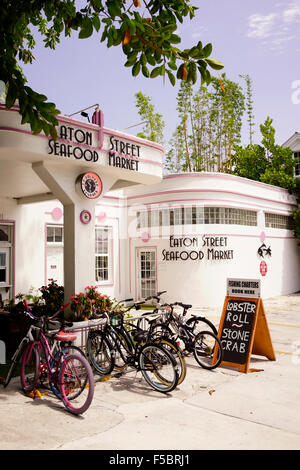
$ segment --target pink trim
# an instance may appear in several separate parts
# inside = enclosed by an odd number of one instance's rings
[[[101,228],[107,228],[111,229],[112,233],[112,242],[111,240],[112,246],[112,278],[110,282],[106,283],[105,281],[101,283],[101,282],[97,284],[100,287],[109,287],[114,286],[115,281],[114,280],[114,275],[115,271],[114,266],[114,242],[113,244],[114,238],[113,236],[114,228],[112,225],[107,225],[95,224],[95,229],[96,227]]]
[[[167,175],[163,176],[163,179],[183,178],[186,177],[191,178],[189,177],[196,178],[202,178],[209,177],[207,178],[215,177],[227,179],[238,179],[247,184],[249,184],[259,186],[264,186],[273,190],[274,190],[288,194],[287,190],[283,188],[280,188],[276,186],[261,182],[245,178],[235,175],[228,174],[224,173],[214,172],[207,173],[203,172],[204,173],[193,173],[179,174]]]
[[[129,257],[128,261],[129,273],[129,291],[131,294],[131,237],[129,237],[128,240],[128,247]]]
[[[44,262],[44,277],[45,281],[44,283],[46,286],[48,282],[47,265],[47,226],[52,226],[65,228],[63,223],[53,222],[45,222],[44,225],[44,240],[45,244],[44,257],[45,257]],[[52,212],[47,213],[50,214],[52,214]],[[64,249],[64,244],[62,246]]]
[[[117,222],[117,226],[118,242],[118,253],[119,277],[119,294],[121,291],[121,259],[120,240],[120,228],[119,217],[107,217],[107,219],[114,220],[118,221]],[[103,227],[107,226],[108,227],[107,225],[102,225],[98,224],[98,226]],[[113,267],[114,265],[114,258],[113,260]],[[114,241],[114,236],[113,239]],[[107,285],[106,283],[105,285]],[[97,216],[96,217],[97,219]]]
[[[209,232],[201,233],[194,232],[192,233],[185,233],[175,234],[169,233],[171,234],[165,235],[161,234],[158,238],[152,237],[152,240],[167,239],[171,236],[190,237],[194,236],[199,237],[206,235],[204,236],[224,236],[252,238],[260,238],[260,234],[257,235],[253,234],[246,234],[224,233],[207,233]],[[280,236],[266,235],[266,238],[283,239],[295,239],[296,241],[296,238],[292,236]],[[132,238],[134,240],[140,241],[140,238],[141,237],[137,236]],[[144,246],[145,249],[147,249],[147,246]],[[252,226],[254,227],[252,228],[258,228],[256,227]],[[277,229],[272,229],[275,230],[279,230]]]
[[[131,135],[118,131],[106,128],[104,128],[104,134],[113,136],[118,135],[116,136],[121,137],[127,140],[131,140],[147,147],[151,147],[164,152],[165,148],[161,145],[155,142],[149,141],[150,140],[140,138],[136,136]]]
[[[147,194],[132,196],[128,196],[127,200],[132,199],[143,198],[163,195],[167,194],[182,193],[212,193],[218,193],[235,194],[243,197],[256,199],[268,201],[274,203],[293,206],[295,206],[298,204],[294,203],[281,201],[277,201],[273,199],[266,198],[247,194],[234,191],[225,190],[207,189],[198,189],[194,189],[174,190],[169,190],[152,193],[147,193]],[[169,201],[159,201],[160,203],[167,202],[171,202]],[[149,204],[151,203],[146,203]]]
[[[71,124],[76,125],[85,129],[97,131],[98,135],[98,140],[100,140],[100,146],[96,147],[88,146],[88,148],[102,149],[103,146],[104,134],[108,135],[121,137],[124,139],[132,141],[140,144],[146,147],[154,148],[160,150],[164,153],[165,150],[163,146],[157,143],[128,134],[119,131],[106,128],[100,126],[96,124],[83,122],[83,121],[71,118],[61,115],[60,114],[57,118],[59,122],[63,122]],[[7,111],[19,112],[19,106],[14,105],[12,108],[6,108],[5,104],[0,104],[0,109]],[[27,134],[33,134],[29,131],[23,131],[18,129],[5,127],[1,127],[0,130],[10,130],[23,132]],[[140,159],[142,161],[149,161],[155,164],[152,160]],[[49,137],[39,134],[37,135],[43,137]],[[64,140],[65,143],[69,141]],[[84,146],[83,143],[79,145]]]
[[[8,219],[0,219],[0,223],[3,224],[9,224],[13,226],[12,248],[13,263],[12,266],[13,272],[11,273],[12,287],[12,297],[15,297],[15,286],[16,266],[16,220]]]
[[[229,207],[238,209],[242,209],[241,204],[248,206],[254,211],[260,210],[257,208],[262,208],[264,212],[269,211],[265,205],[257,204],[255,205],[245,202],[240,203],[240,205],[237,205],[237,201],[227,199],[224,203],[219,203],[220,199],[215,199],[211,198],[207,199],[192,198],[188,199],[169,200],[157,202],[148,202],[141,205],[143,206],[158,205],[154,210],[158,210],[167,208],[161,204],[170,203],[179,203],[178,205],[174,205],[167,207],[170,209],[175,208],[179,208],[186,205],[183,203],[192,201],[194,202],[199,201],[203,201],[207,204],[199,204],[195,206],[200,207],[212,207],[207,203],[212,202],[217,202],[219,207]],[[279,209],[280,210],[274,210],[274,213],[282,213],[282,215],[290,215],[291,211]],[[127,207],[134,208],[135,206],[137,210],[141,212],[149,210],[147,209],[139,209],[137,205],[132,204]],[[248,209],[245,208],[245,210],[250,210]]]
[[[24,134],[32,136],[34,135],[29,131],[26,131],[22,129],[12,128],[13,127],[0,126],[0,131],[10,131]],[[147,159],[139,158],[138,160],[131,156],[117,153],[117,155],[124,156],[127,158],[131,158],[140,162],[145,163],[149,163],[162,167],[163,165],[162,163]],[[84,148],[86,148],[94,150],[98,150],[105,153],[111,152],[109,150],[98,147],[92,146],[85,144],[81,144],[81,143],[77,145],[79,145]],[[59,138],[57,138],[58,143],[59,142],[66,143],[72,145],[76,145],[76,142],[71,141]],[[49,139],[49,137],[45,135],[39,134],[38,134],[33,137],[45,138],[43,139]]]

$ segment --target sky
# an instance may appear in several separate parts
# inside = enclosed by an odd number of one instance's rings
[[[177,32],[183,40],[178,47],[189,48],[201,41],[204,45],[210,42],[214,45],[211,57],[219,60],[225,64],[223,71],[212,71],[217,78],[225,71],[227,79],[246,85],[239,75],[247,74],[252,78],[255,129],[254,143],[261,143],[261,135],[258,127],[269,115],[273,120],[276,142],[280,146],[296,131],[300,132],[300,69],[299,65],[300,45],[300,0],[253,0],[249,1],[235,0],[191,0],[191,4],[199,8],[193,20],[185,20]],[[104,124],[106,128],[122,130],[141,122],[135,103],[135,93],[140,91],[150,97],[156,112],[162,114],[165,124],[165,144],[166,148],[177,124],[176,100],[179,85],[172,86],[167,78],[164,82],[162,78],[148,79],[142,76],[132,77],[131,68],[124,67],[126,59],[120,47],[107,48],[96,34],[86,40],[78,39],[78,33],[74,32],[72,38],[62,38],[61,42],[54,51],[45,48],[42,41],[38,38],[34,54],[36,59],[34,63],[23,67],[29,86],[47,96],[50,101],[54,101],[62,114],[68,115],[98,102],[104,114]],[[250,142],[245,113],[242,135],[242,142],[245,146]],[[135,134],[141,130],[142,125],[124,131]],[[196,82],[195,89],[199,86],[200,82]]]

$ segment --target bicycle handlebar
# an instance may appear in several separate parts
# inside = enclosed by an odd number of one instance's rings
[[[35,316],[32,312],[32,311],[31,307],[29,307],[26,300],[24,300],[23,303],[25,307],[24,313],[28,315],[32,320],[42,320],[40,319],[47,320],[52,320],[54,319],[63,311],[69,306],[69,303],[68,303],[64,305],[56,312],[50,317],[45,315],[40,317]],[[60,320],[58,319],[62,324],[64,326],[71,326],[74,324],[70,322],[64,322],[64,320]]]

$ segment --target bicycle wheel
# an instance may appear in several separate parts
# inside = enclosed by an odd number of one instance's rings
[[[161,337],[163,338],[157,338],[154,342],[162,345],[164,349],[166,349],[174,358],[177,364],[178,368],[178,386],[182,383],[186,376],[186,370],[187,372],[186,364],[185,360],[180,349],[175,342],[169,339],[170,338],[165,338]]]
[[[191,327],[191,331],[195,337],[200,331],[210,331],[216,335],[218,334],[217,328],[215,326],[211,321],[204,317],[192,317],[187,320],[186,324],[190,329]]]
[[[199,365],[205,369],[214,369],[219,366],[222,360],[223,356],[223,352],[222,348],[221,343],[218,337],[212,333],[208,331],[201,331],[196,337],[194,342],[193,349],[194,356]],[[213,357],[215,353],[215,358]]]
[[[21,384],[22,388],[25,393],[31,392],[36,386],[38,381],[39,375],[39,369],[40,357],[38,348],[33,342],[29,342],[26,347],[22,355],[21,362],[21,376],[20,374]]]
[[[174,333],[169,326],[166,325],[162,323],[157,323],[151,326],[151,338],[155,339],[158,338],[162,337],[171,338],[169,339],[174,338],[175,334]]]
[[[97,372],[103,375],[107,375],[113,370],[115,362],[113,348],[105,333],[99,330],[92,331],[88,334],[87,343],[87,349],[89,358],[93,366]]]
[[[72,345],[68,345],[61,348],[59,347],[58,351],[55,353],[54,358],[50,363],[51,370],[52,370],[58,366],[59,368],[59,362],[63,361],[63,359],[66,355],[71,354],[80,354],[84,356],[82,357],[86,357],[84,353],[79,347]],[[51,376],[49,380],[49,385],[52,391],[57,397],[61,399],[61,395],[59,387],[56,382],[55,377],[56,376],[57,376],[56,372],[54,371],[53,381]]]
[[[90,365],[85,357],[81,354],[75,354],[66,355],[63,360],[59,375],[58,381],[61,394],[61,398],[68,411],[77,415],[84,413],[88,408],[92,401],[94,393],[94,376]]]
[[[173,390],[178,385],[178,367],[175,360],[160,344],[148,343],[141,348],[138,358],[138,363],[143,376],[146,381],[154,390],[165,393]]]

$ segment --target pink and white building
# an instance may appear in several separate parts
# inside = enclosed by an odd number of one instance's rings
[[[131,297],[139,299],[161,290],[166,290],[165,300],[186,302],[198,307],[222,306],[225,294],[227,278],[261,279],[262,297],[267,297],[295,292],[300,289],[300,250],[290,225],[291,210],[296,206],[295,198],[283,189],[226,174],[214,173],[162,175],[164,149],[159,145],[118,131],[104,128],[102,112],[97,112],[98,122],[91,124],[63,116],[59,117],[58,138],[55,142],[43,135],[32,135],[28,126],[22,124],[17,108],[7,109],[1,105],[0,110],[0,292],[3,298],[9,298],[21,292],[26,294],[31,287],[38,288],[52,278],[65,285],[66,297],[88,285],[98,285],[100,291],[118,299]]]

